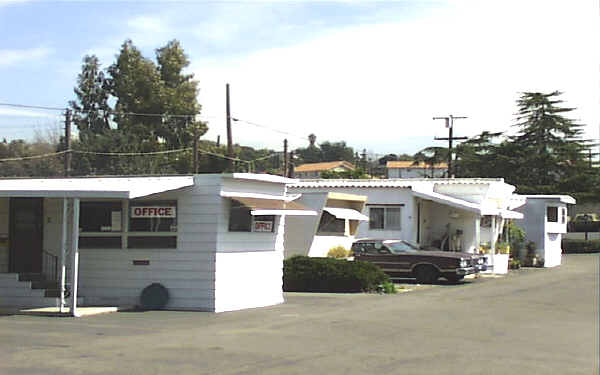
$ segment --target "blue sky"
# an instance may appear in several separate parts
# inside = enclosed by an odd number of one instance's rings
[[[154,57],[154,50],[172,39],[180,40],[192,63],[189,69],[199,81],[202,118],[210,123],[206,138],[225,137],[224,86],[231,83],[232,114],[239,118],[288,133],[287,135],[239,122],[234,124],[234,140],[240,144],[280,149],[286,135],[292,147],[306,147],[308,133],[316,133],[318,142],[344,140],[357,150],[366,149],[375,153],[413,153],[426,146],[443,145],[432,137],[447,135],[442,123],[431,120],[433,116],[464,115],[470,118],[456,122],[455,135],[473,136],[484,130],[510,131],[519,91],[564,91],[565,104],[579,109],[570,116],[586,126],[588,137],[598,138],[600,123],[600,91],[598,39],[599,12],[597,0],[548,1],[529,0],[483,1],[457,0],[423,1],[305,1],[235,1],[137,2],[89,1],[67,2],[0,0],[0,102],[63,107],[73,98],[73,88],[84,54],[97,54],[104,67],[110,65],[127,37],[149,57]],[[57,112],[0,108],[0,126],[6,139],[31,138],[34,133],[44,134],[61,126]]]

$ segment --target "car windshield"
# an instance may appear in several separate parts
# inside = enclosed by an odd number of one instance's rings
[[[394,253],[399,253],[414,252],[418,250],[417,246],[406,241],[391,241],[389,242],[385,242],[385,245]]]

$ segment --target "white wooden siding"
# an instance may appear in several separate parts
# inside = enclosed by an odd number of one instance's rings
[[[170,298],[167,308],[176,309],[192,309],[214,311],[215,284],[216,218],[220,213],[219,176],[196,176],[196,186],[151,196],[152,200],[177,200],[177,249],[80,249],[80,295],[85,297],[85,303],[93,305],[104,304],[137,305],[143,288],[155,282],[161,283],[169,290]],[[149,265],[133,265],[133,260],[149,260]]]

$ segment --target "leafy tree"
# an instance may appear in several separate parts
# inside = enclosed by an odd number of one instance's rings
[[[334,171],[327,171],[321,172],[321,178],[326,179],[369,179],[371,176],[365,172],[365,170],[361,168],[357,168],[351,171],[342,171],[338,172]]]
[[[189,146],[193,140],[194,127],[199,137],[207,131],[207,124],[195,121],[195,116],[185,117],[174,117],[168,115],[192,115],[200,112],[201,106],[197,101],[198,87],[198,81],[194,80],[194,74],[184,74],[183,70],[189,66],[190,62],[178,40],[172,40],[163,47],[156,50],[156,55],[160,77],[162,84],[163,98],[161,112],[167,115],[157,134],[165,140],[168,148],[179,148]]]
[[[108,82],[103,71],[101,70],[98,58],[94,55],[86,55],[83,60],[82,70],[77,79],[77,85],[74,90],[77,100],[69,102],[69,106],[73,109],[73,122],[81,133],[91,132],[92,133],[100,133],[110,128],[109,118],[111,109],[109,103],[109,97]]]
[[[492,133],[485,131],[480,134],[473,137],[460,144],[456,148],[457,159],[455,165],[455,170],[458,177],[499,177],[498,173],[501,173],[502,168],[498,169],[499,145],[492,141],[501,136],[502,132]]]
[[[414,160],[413,165],[417,165],[421,163],[425,163],[426,165],[430,166],[431,170],[430,176],[425,175],[424,177],[434,177],[434,165],[445,162],[448,158],[448,149],[443,147],[427,147],[414,155],[413,158]]]
[[[320,146],[322,153],[322,161],[326,162],[329,161],[347,161],[353,163],[355,162],[354,155],[354,151],[352,147],[347,146],[344,141],[330,143],[327,141],[320,144]]]

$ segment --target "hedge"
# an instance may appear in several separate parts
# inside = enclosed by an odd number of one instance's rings
[[[283,278],[283,290],[291,292],[368,292],[377,291],[380,285],[389,281],[389,277],[375,265],[367,262],[342,260],[331,258],[321,258],[302,256],[294,256],[284,261]]]
[[[568,239],[563,239],[561,245],[564,254],[583,253],[595,253],[600,252],[600,240],[590,240]]]

